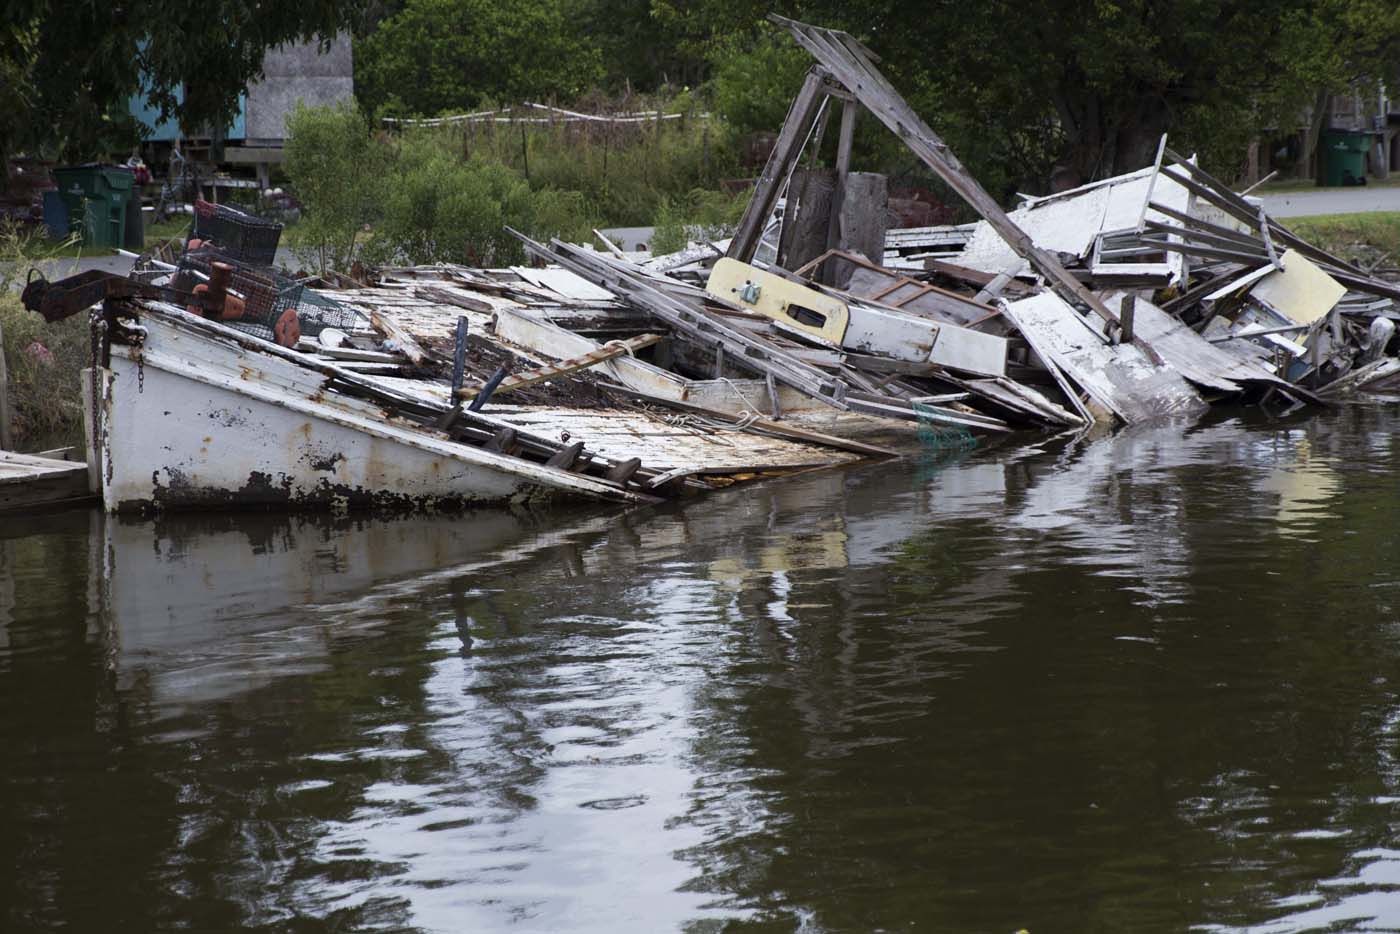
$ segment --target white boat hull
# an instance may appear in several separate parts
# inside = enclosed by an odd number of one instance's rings
[[[259,352],[180,311],[161,309],[140,315],[146,334],[143,348],[113,345],[109,370],[98,370],[95,445],[101,468],[104,506],[110,511],[213,508],[326,509],[362,508],[431,509],[514,502],[557,495],[636,502],[643,498],[603,481],[459,443],[407,421],[391,417],[371,403],[325,390],[325,376],[283,358]]]

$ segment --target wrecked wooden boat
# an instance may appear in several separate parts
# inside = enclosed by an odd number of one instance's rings
[[[88,274],[58,283],[34,283],[25,303],[54,321],[101,303],[93,319],[96,360],[87,374],[89,460],[96,465],[107,510],[263,508],[267,509],[441,509],[566,497],[636,504],[703,491],[728,480],[843,463],[855,454],[758,434],[716,442],[680,428],[644,415],[511,406],[471,407],[454,398],[451,386],[386,374],[382,362],[349,359],[377,354],[341,348],[337,358],[284,346],[218,319],[220,295],[190,293],[99,274]],[[723,447],[729,457],[709,457],[708,446]]]
[[[109,509],[258,507],[301,508],[443,508],[516,501],[556,492],[631,503],[654,499],[637,484],[577,472],[523,454],[529,439],[495,440],[513,429],[486,416],[474,416],[472,426],[482,444],[457,442],[411,418],[414,402],[383,389],[355,392],[371,384],[350,382],[333,364],[312,369],[290,355],[272,353],[255,338],[158,303],[144,303],[135,316],[117,318],[108,365],[97,372],[98,460],[104,480],[104,501]]]

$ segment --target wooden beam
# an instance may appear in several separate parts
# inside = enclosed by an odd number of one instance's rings
[[[90,500],[87,464],[0,451],[0,511],[34,508]]]
[[[1086,307],[1111,325],[1118,326],[1117,317],[1101,300],[1071,275],[1051,252],[1039,248],[965,168],[942,139],[926,123],[873,65],[863,46],[845,32],[816,27],[770,13],[769,19],[788,30],[830,73],[992,226],[1003,240],[1045,277],[1050,287],[1068,303]],[[1154,364],[1162,365],[1162,358],[1141,338],[1134,342]]]
[[[784,182],[801,153],[826,94],[824,71],[814,67],[807,74],[803,84],[791,106],[774,148],[767,161],[729,247],[726,255],[744,262],[752,261],[768,218],[771,214]]]
[[[425,299],[484,314],[494,313],[495,307],[489,303],[478,299],[470,298],[460,295],[453,291],[445,288],[422,286],[414,286],[415,295],[420,296]]]
[[[625,253],[598,229],[594,227],[593,232],[595,236],[610,253],[622,258],[626,258]]]
[[[835,186],[829,218],[827,242],[828,250],[845,250],[847,245],[845,232],[842,228],[841,214],[846,192],[856,120],[861,105],[852,99],[843,103],[835,167],[836,175]],[[831,270],[827,270],[824,281],[831,283]]]
[[[1178,172],[1169,167],[1163,168],[1162,173],[1250,227],[1257,222],[1255,208],[1209,173],[1168,150],[1168,155],[1179,162],[1189,175]],[[1270,217],[1269,222],[1272,235],[1319,264],[1354,274],[1363,274],[1361,270],[1305,241]]]

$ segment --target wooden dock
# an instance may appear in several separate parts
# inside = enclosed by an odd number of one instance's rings
[[[64,459],[73,449],[66,449],[35,454],[21,454],[0,450],[0,514],[21,510],[96,501],[96,496],[90,491],[88,469],[84,462]]]

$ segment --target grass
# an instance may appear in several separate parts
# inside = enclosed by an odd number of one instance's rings
[[[78,315],[56,324],[47,324],[40,316],[23,308],[20,299],[20,286],[32,265],[43,271],[48,261],[58,257],[42,241],[10,227],[0,227],[0,352],[4,353],[8,369],[10,402],[16,448],[30,450],[82,441],[80,371],[87,366],[90,354],[90,332],[86,315]]]
[[[1377,212],[1322,215],[1284,219],[1283,223],[1297,234],[1320,248],[1347,260],[1370,266],[1390,257],[1386,265],[1400,265],[1400,211]]]
[[[722,183],[742,171],[736,137],[721,121],[683,119],[633,124],[460,124],[390,133],[371,132],[362,115],[349,108],[301,108],[291,117],[284,169],[305,214],[289,234],[305,258],[329,252],[331,265],[346,266],[355,243],[365,261],[498,263],[520,261],[520,246],[501,231],[504,223],[540,239],[553,236],[586,241],[591,228],[656,225],[665,229],[664,244],[681,245],[692,227],[713,238],[738,220],[737,197],[721,193]]]

